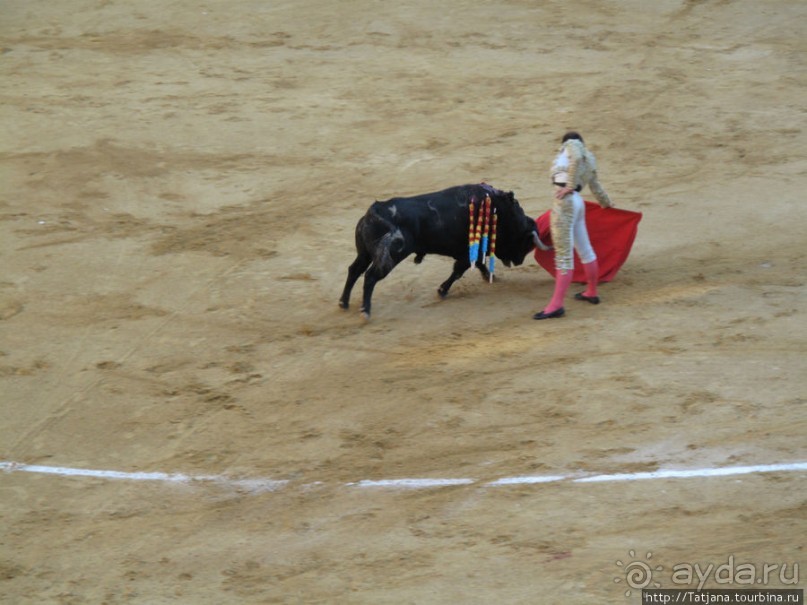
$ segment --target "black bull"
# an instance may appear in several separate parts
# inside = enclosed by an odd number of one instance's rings
[[[469,258],[469,204],[473,200],[477,211],[488,194],[497,213],[497,234],[495,256],[507,266],[522,264],[526,256],[536,245],[543,246],[538,237],[534,220],[526,215],[512,192],[503,192],[485,184],[456,186],[441,191],[410,197],[401,197],[373,203],[357,224],[355,234],[357,256],[349,268],[346,282],[339,304],[344,309],[348,309],[351,290],[360,276],[365,273],[361,312],[366,318],[370,316],[372,295],[376,283],[387,275],[399,263],[411,254],[415,253],[415,262],[420,263],[426,254],[436,254],[454,258],[453,272],[440,286],[437,293],[444,298],[453,283],[462,276],[471,265]],[[481,258],[476,264],[485,279],[490,275]]]

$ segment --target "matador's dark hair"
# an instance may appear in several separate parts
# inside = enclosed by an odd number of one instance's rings
[[[569,131],[564,135],[562,139],[562,143],[564,143],[569,140],[574,139],[581,140],[579,141],[584,142],[583,137],[577,132],[573,131]]]

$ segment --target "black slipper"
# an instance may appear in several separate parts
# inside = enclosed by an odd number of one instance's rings
[[[600,303],[600,298],[597,296],[587,296],[582,293],[577,293],[574,297],[576,300],[585,301],[595,305]]]
[[[532,319],[539,320],[563,317],[562,316],[565,314],[565,309],[562,307],[550,313],[545,313],[542,311],[534,315]]]

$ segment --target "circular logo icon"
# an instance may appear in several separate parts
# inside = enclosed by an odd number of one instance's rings
[[[630,596],[632,590],[646,588],[652,584],[658,589],[661,585],[657,582],[653,582],[653,575],[654,571],[662,571],[664,567],[660,566],[653,567],[647,562],[639,560],[635,560],[636,554],[634,550],[630,550],[628,554],[633,561],[626,563],[618,559],[615,564],[624,570],[624,577],[615,577],[613,582],[618,583],[625,582],[628,587],[625,593],[626,598]],[[648,562],[652,557],[652,553],[648,552],[645,557]]]

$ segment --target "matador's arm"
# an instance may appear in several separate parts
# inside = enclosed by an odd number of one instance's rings
[[[607,193],[599,182],[596,171],[594,171],[589,184],[590,189],[601,206],[605,208],[609,208],[614,207],[614,205]]]

